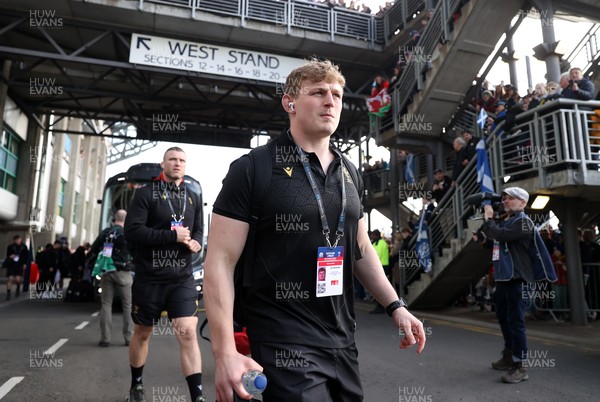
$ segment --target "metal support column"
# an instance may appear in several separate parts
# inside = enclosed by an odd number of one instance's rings
[[[427,184],[428,188],[431,188],[431,186],[434,180],[433,174],[434,168],[433,159],[433,155],[431,154],[427,154],[426,157],[426,161],[427,173],[426,171],[427,177]]]
[[[577,223],[581,216],[577,203],[572,199],[561,199],[558,203],[559,207],[555,208],[557,215],[564,226],[564,238],[566,263],[568,267],[575,267],[567,270],[568,282],[568,289],[569,305],[571,313],[571,320],[573,324],[583,326],[587,325],[586,307],[583,277],[580,254],[579,237],[577,230]]]
[[[444,174],[447,174],[446,170],[445,161],[446,159],[444,151],[444,145],[442,141],[437,141],[436,146],[436,156],[437,154],[436,163],[436,169],[440,169],[444,171]]]
[[[4,112],[7,95],[8,85],[0,81],[0,130],[3,125],[4,116]],[[2,77],[4,77],[8,80],[10,76],[10,72],[12,61],[10,60],[5,60],[2,64]]]
[[[533,86],[531,68],[530,57],[528,56],[526,56],[526,69],[527,73],[528,87],[526,88],[533,89]],[[523,91],[524,94],[527,91]]]
[[[510,83],[512,86],[518,88],[518,77],[517,73],[516,64],[517,59],[514,56],[515,51],[514,47],[513,38],[511,37],[507,45],[507,52],[510,57],[508,60]]]
[[[536,57],[546,62],[547,72],[546,79],[549,81],[559,82],[561,73],[560,72],[560,55],[556,51],[558,44],[555,37],[554,27],[553,23],[554,17],[554,9],[553,0],[538,0],[534,2],[539,12],[542,32],[543,43],[534,48],[536,52]]]
[[[390,157],[390,206],[391,210],[392,232],[392,241],[395,237],[395,235],[399,229],[399,189],[398,166],[397,150],[391,148]]]

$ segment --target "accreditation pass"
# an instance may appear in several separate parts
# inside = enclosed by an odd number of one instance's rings
[[[317,267],[316,296],[321,297],[341,295],[343,292],[343,272],[344,250],[344,246],[331,247],[319,247],[318,250]]]

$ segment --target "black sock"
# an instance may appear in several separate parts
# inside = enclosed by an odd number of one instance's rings
[[[131,387],[132,388],[139,384],[142,384],[142,374],[144,366],[143,364],[142,366],[137,368],[132,366],[130,366],[131,370],[131,374],[132,378]]]
[[[202,396],[202,373],[197,373],[188,376],[185,378],[188,384],[192,402],[193,402],[198,398],[196,397]]]

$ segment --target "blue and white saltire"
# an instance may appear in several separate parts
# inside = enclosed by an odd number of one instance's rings
[[[485,145],[485,141],[481,139],[476,146],[477,177],[477,181],[480,187],[481,192],[494,192],[493,180],[491,176],[491,171],[488,159]],[[485,200],[482,204],[491,204],[491,200]]]
[[[479,127],[483,129],[485,126],[487,121],[488,115],[485,110],[484,108],[481,108],[477,119],[477,123]]]
[[[406,156],[405,163],[405,168],[404,173],[405,181],[409,184],[414,184],[415,182],[415,168],[414,155],[410,153],[409,152]]]
[[[427,214],[427,205],[425,205],[422,211],[419,223],[417,239],[416,244],[416,250],[419,262],[419,265],[423,268],[426,273],[431,271],[432,267],[432,263],[430,249],[430,243],[429,241],[427,224],[424,219]]]

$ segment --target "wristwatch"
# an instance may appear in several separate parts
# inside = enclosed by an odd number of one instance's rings
[[[385,308],[385,313],[386,311],[387,315],[391,317],[393,312],[397,309],[402,307],[406,307],[408,305],[407,304],[403,298],[399,298],[399,299],[391,303]]]

